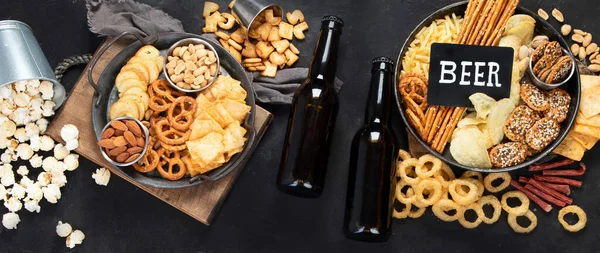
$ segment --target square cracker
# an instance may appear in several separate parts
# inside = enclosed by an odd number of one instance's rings
[[[580,161],[583,157],[584,154],[586,150],[586,148],[578,142],[571,136],[567,135],[563,141],[553,152],[553,153],[569,158],[573,160]]]
[[[590,150],[596,144],[599,139],[595,137],[589,136],[575,132],[574,133],[573,131],[568,134],[572,137],[583,146],[588,150]]]
[[[574,132],[593,137],[600,138],[600,127],[593,127],[585,125],[577,124],[577,123],[573,126],[572,131]]]
[[[600,115],[596,115],[588,118],[586,117],[579,111],[576,117],[576,123],[579,124],[595,127],[600,127]]]
[[[598,101],[598,97],[600,97],[600,85],[595,87],[591,88],[582,91],[581,96],[580,105],[579,109],[583,115],[588,118],[592,117],[600,113],[600,101]]]
[[[581,85],[581,90],[584,91],[588,89],[596,87],[600,87],[600,76],[584,75],[580,75]]]

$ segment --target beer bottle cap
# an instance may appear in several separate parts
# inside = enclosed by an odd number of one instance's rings
[[[394,61],[387,57],[381,56],[382,57],[377,57],[373,59],[372,63],[373,67],[373,70],[392,70],[395,64],[394,65]]]
[[[344,25],[344,23],[342,19],[336,16],[332,15],[327,15],[322,18],[322,23],[323,27],[326,27],[336,29],[341,29]]]

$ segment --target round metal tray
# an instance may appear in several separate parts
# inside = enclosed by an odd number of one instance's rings
[[[578,69],[570,80],[560,88],[565,89],[570,95],[572,99],[569,108],[569,113],[566,120],[561,125],[561,130],[559,136],[546,148],[534,156],[528,158],[524,163],[512,167],[485,169],[467,166],[458,163],[451,155],[448,148],[441,154],[437,152],[430,147],[421,139],[408,121],[404,111],[403,100],[398,93],[397,83],[394,86],[394,94],[399,111],[403,120],[412,136],[430,153],[441,159],[449,165],[467,170],[482,172],[501,172],[510,171],[526,167],[548,156],[562,141],[566,136],[573,125],[579,105],[580,95],[580,85],[579,70]],[[463,15],[467,7],[468,1],[461,2],[449,5],[435,12],[426,18],[413,30],[408,38],[403,45],[397,60],[395,76],[395,81],[399,82],[402,65],[402,58],[405,54],[410,44],[414,39],[417,33],[424,27],[428,25],[433,21],[444,17],[453,13]],[[532,17],[536,20],[535,30],[534,34],[548,36],[551,41],[558,41],[563,48],[570,48],[559,32],[546,21],[542,19],[535,13],[525,8],[518,6],[514,14],[526,14]],[[569,52],[569,54],[575,62],[575,57]]]
[[[254,145],[256,132],[254,128],[255,114],[255,99],[252,85],[242,66],[223,48],[217,43],[207,40],[215,49],[220,58],[222,75],[228,75],[240,81],[242,86],[247,92],[246,103],[251,109],[242,125],[247,131],[246,136],[247,140],[241,153],[234,155],[231,160],[220,167],[209,172],[192,178],[186,177],[176,181],[171,181],[163,178],[157,173],[139,173],[132,167],[116,167],[125,174],[136,181],[149,186],[160,188],[182,188],[197,185],[203,182],[216,180],[226,175],[236,168],[243,161],[249,157],[250,146]],[[166,57],[166,52],[173,43],[186,38],[203,38],[198,35],[183,33],[165,33],[160,35],[143,38],[136,36],[138,40],[127,47],[111,60],[102,73],[96,85],[93,79],[89,81],[96,91],[92,108],[92,120],[94,131],[99,140],[103,128],[109,120],[108,109],[118,98],[118,92],[114,84],[115,79],[120,70],[133,55],[145,44],[151,44],[161,51],[161,55]],[[88,69],[91,74],[95,64],[108,47],[121,37],[127,35],[134,35],[129,33],[124,33],[107,43],[105,47],[100,50]],[[165,79],[164,73],[161,72],[159,79]],[[92,79],[90,74],[87,79]]]

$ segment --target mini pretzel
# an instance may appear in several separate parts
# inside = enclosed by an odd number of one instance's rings
[[[162,119],[155,122],[154,128],[158,139],[166,144],[173,145],[180,145],[185,143],[189,138],[191,130],[186,131],[184,132],[177,130],[170,126],[168,119]]]
[[[171,151],[182,151],[186,149],[187,147],[187,145],[185,143],[180,145],[171,145],[161,142],[159,142],[161,147],[166,150]]]
[[[171,151],[164,149],[160,149],[158,152],[161,162],[157,168],[158,172],[165,178],[172,181],[182,179],[186,172],[186,168],[185,164],[181,159],[180,153],[177,151]],[[178,169],[177,173],[174,171]]]
[[[148,172],[153,171],[158,165],[160,158],[157,152],[154,150],[150,148],[151,149],[148,149],[144,155],[142,164],[138,164],[138,163],[133,164],[134,168],[139,172],[145,173]]]
[[[404,99],[409,98],[415,101],[423,111],[427,109],[427,97],[428,87],[427,80],[424,76],[420,74],[411,73],[407,73],[401,76],[399,85],[399,89],[401,94]]]
[[[153,89],[148,89],[149,99],[149,107],[156,113],[167,111],[170,105],[170,103],[168,100],[161,96],[157,96],[152,90]]]
[[[165,80],[157,80],[151,84],[152,91],[158,96],[164,97],[170,101],[174,101],[176,97],[173,96],[173,91],[168,85],[167,81]]]
[[[172,127],[180,131],[187,131],[192,123],[194,118],[193,119],[193,114],[196,112],[197,104],[196,100],[194,98],[187,96],[183,96],[174,100],[170,106],[167,113],[167,118]]]

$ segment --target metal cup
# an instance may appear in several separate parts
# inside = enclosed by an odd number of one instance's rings
[[[283,10],[279,5],[266,3],[261,0],[236,0],[232,8],[232,13],[236,20],[247,32],[249,28],[253,28],[254,22],[257,17],[266,9],[271,8],[274,10],[274,17],[283,17]],[[249,39],[247,33],[246,31],[246,39]]]
[[[22,22],[13,20],[4,20],[0,22],[0,87],[17,81],[30,80],[35,79],[49,81],[53,83],[54,93],[53,101],[55,104],[55,109],[59,107],[64,101],[66,97],[66,92],[63,86],[57,81],[53,71],[34,35],[31,28],[26,24]]]

